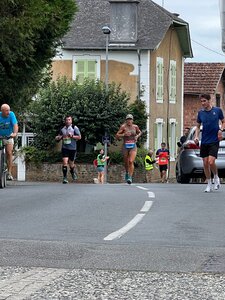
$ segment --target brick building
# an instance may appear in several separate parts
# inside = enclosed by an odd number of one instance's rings
[[[201,104],[199,100],[199,95],[203,93],[210,94],[213,101],[213,105],[220,107],[225,111],[225,63],[185,63],[184,70],[184,112],[183,121],[184,127],[193,127],[196,123],[197,112],[201,108]]]

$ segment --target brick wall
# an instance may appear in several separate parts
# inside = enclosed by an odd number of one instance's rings
[[[185,95],[184,102],[184,128],[187,127],[192,127],[196,125],[197,114],[200,109],[201,109],[201,102],[200,104],[199,96],[187,95]]]

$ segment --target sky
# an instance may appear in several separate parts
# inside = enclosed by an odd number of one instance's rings
[[[194,57],[191,59],[186,59],[185,62],[225,62],[225,53],[222,52],[221,43],[221,30],[220,11],[219,0],[152,0],[156,3],[162,6],[167,10],[172,13],[178,13],[180,18],[189,23],[190,34],[193,53]]]

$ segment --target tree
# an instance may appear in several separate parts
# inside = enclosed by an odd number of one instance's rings
[[[38,95],[36,100],[31,103],[30,114],[32,114],[33,128],[36,135],[36,145],[43,149],[51,149],[55,144],[55,137],[59,130],[64,125],[64,119],[66,115],[71,115],[75,123],[81,131],[82,139],[80,145],[81,151],[84,151],[86,143],[94,145],[101,140],[106,131],[113,137],[118,129],[128,111],[128,103],[129,97],[126,93],[121,91],[120,85],[116,85],[115,83],[109,84],[108,94],[105,85],[102,81],[85,80],[82,86],[75,81],[70,81],[64,77],[54,82],[49,83],[48,87],[42,89]]]
[[[2,0],[0,7],[0,81],[1,90],[0,97],[0,104],[7,102],[15,109],[22,110],[27,104],[38,90],[43,74],[51,63],[51,59],[56,55],[56,50],[60,43],[60,38],[64,36],[69,29],[69,25],[76,11],[76,5],[74,0],[54,0],[50,1],[46,0]]]

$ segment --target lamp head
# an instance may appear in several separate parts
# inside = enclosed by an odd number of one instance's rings
[[[105,34],[110,34],[111,33],[111,29],[107,26],[103,26],[102,28],[102,32]]]

